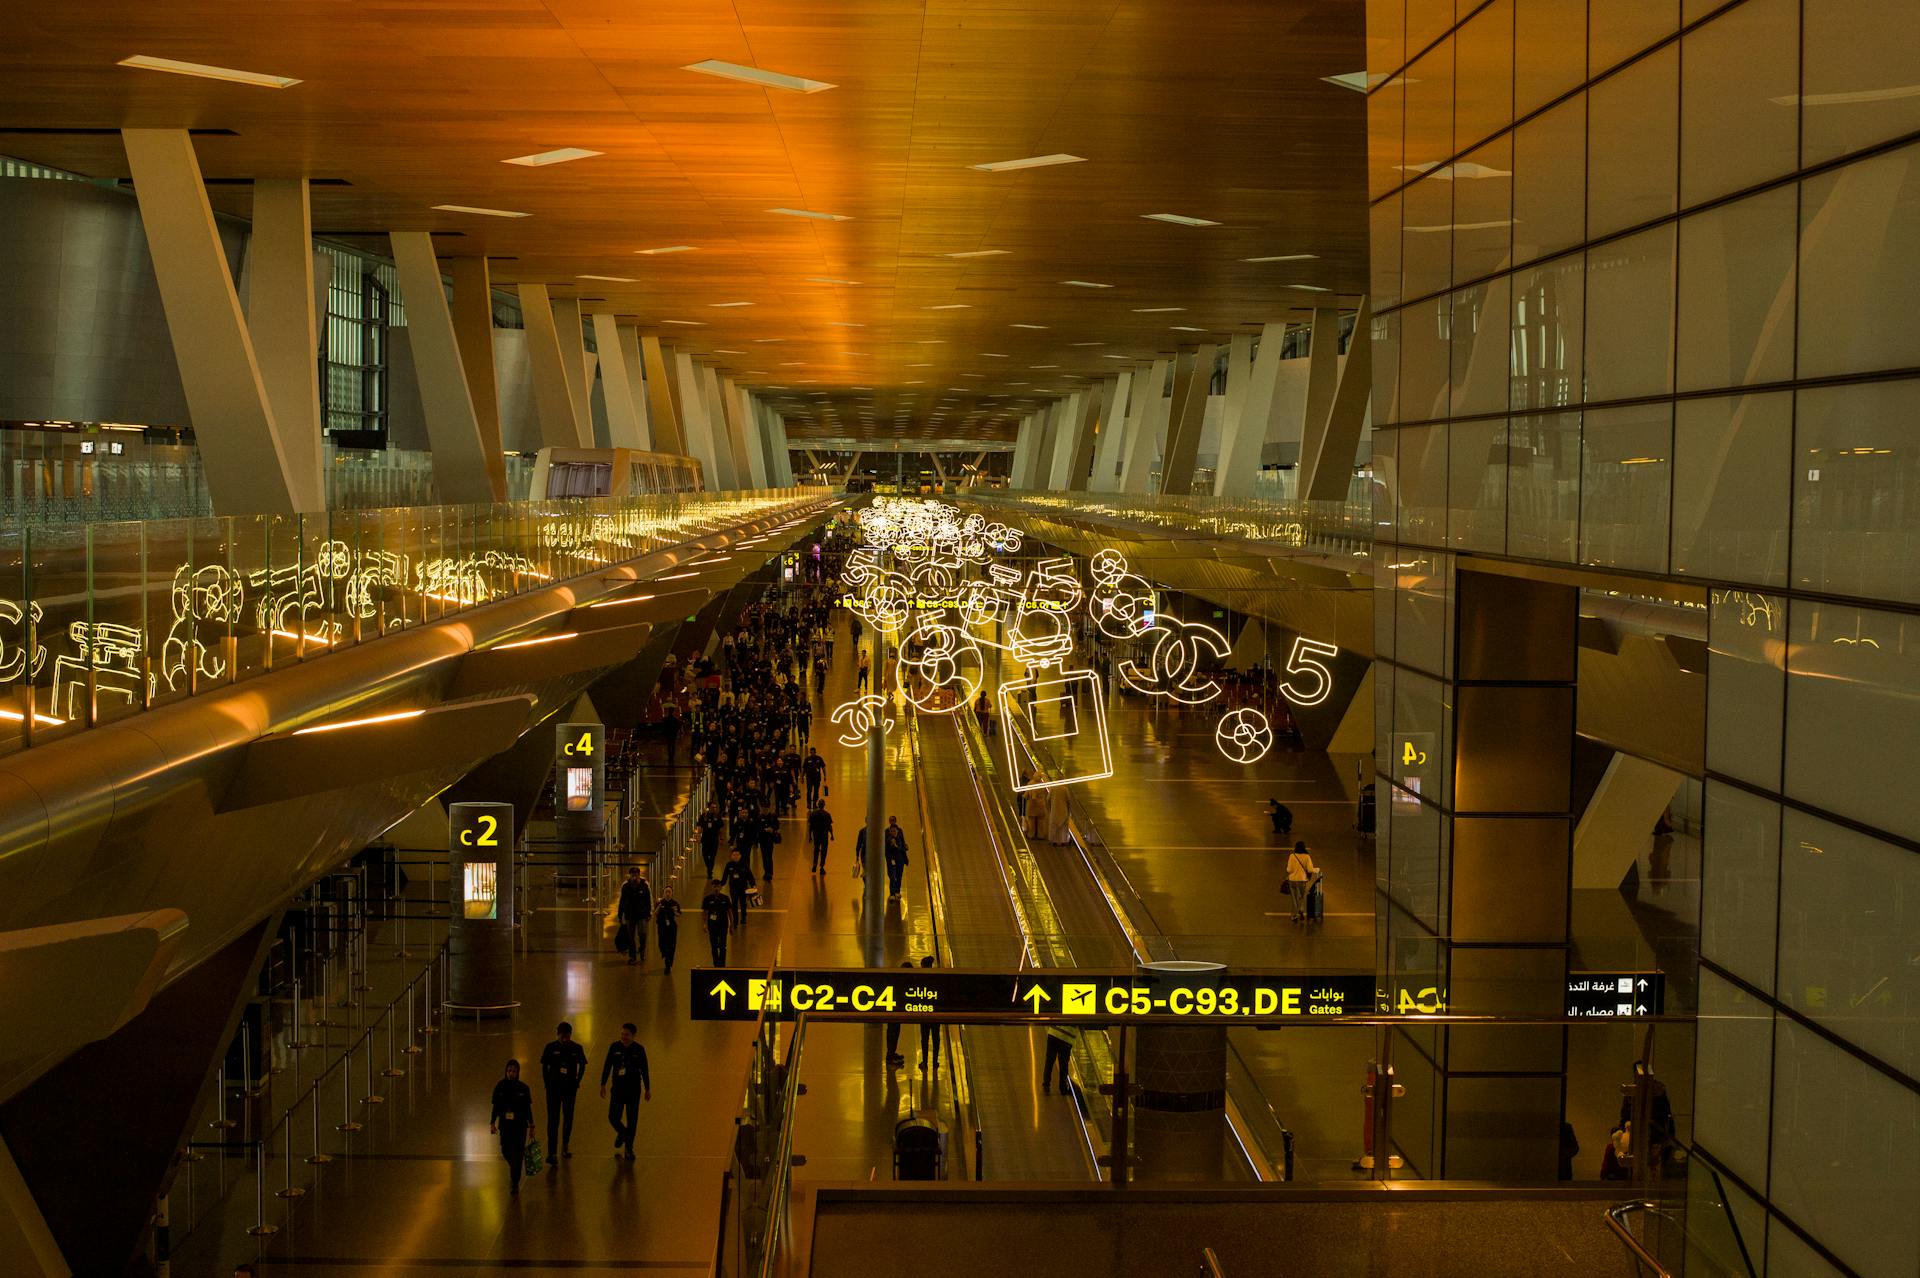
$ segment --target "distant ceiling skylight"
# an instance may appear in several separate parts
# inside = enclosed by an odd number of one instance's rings
[[[1294,261],[1317,260],[1317,255],[1305,253],[1276,255],[1252,257],[1241,259],[1245,262],[1254,263],[1289,262]]]
[[[606,275],[588,274],[580,274],[576,278],[584,280],[631,283],[636,281],[628,277],[618,277]]]
[[[976,258],[999,255],[1006,255],[1010,250],[998,249],[984,249],[971,251],[949,253],[944,256],[956,259]]]
[[[850,216],[830,213],[779,207],[766,210],[770,213],[817,220],[838,221],[851,220]]]
[[[1063,285],[1087,288],[1112,288],[1112,284],[1092,282],[1075,279],[1060,281]]]
[[[510,211],[480,207],[448,204],[431,206],[434,210],[476,215],[509,218],[524,218],[530,215],[524,212]]]
[[[263,87],[283,89],[303,83],[300,79],[136,54],[120,61],[117,65]]]
[[[1169,213],[1155,213],[1141,216],[1145,219],[1192,227],[1209,227],[1221,225],[1216,221]]]
[[[695,251],[694,246],[680,245],[675,245],[635,251],[637,255],[663,255],[691,251]]]
[[[682,67],[689,71],[762,86],[809,94],[835,88],[834,84],[714,59],[710,59]]]
[[[568,147],[504,160],[503,163],[528,167],[541,167],[586,158],[600,156],[604,152],[574,147]]]
[[[1056,153],[1047,155],[1011,160],[978,164],[969,166],[977,170],[992,172],[1003,172],[1084,162],[1085,157],[1062,153]]]

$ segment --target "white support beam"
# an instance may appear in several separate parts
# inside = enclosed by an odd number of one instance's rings
[[[581,303],[576,298],[554,298],[551,303],[558,342],[571,396],[586,424],[583,447],[593,447],[591,411],[594,361],[587,351]]]
[[[494,489],[440,267],[430,234],[424,231],[392,232],[389,237],[408,320],[408,328],[437,487],[442,502],[457,504],[492,502]]]
[[[673,354],[674,375],[678,390],[677,400],[682,414],[681,424],[685,433],[686,453],[702,463],[707,488],[711,491],[720,491],[732,487],[730,469],[722,469],[715,443],[713,426],[707,410],[707,401],[702,383],[704,370],[697,366],[690,354],[676,350]]]
[[[1130,418],[1123,453],[1122,471],[1119,492],[1141,495],[1148,493],[1151,471],[1159,449],[1161,430],[1168,418],[1170,402],[1164,394],[1172,361],[1169,356],[1153,360],[1147,371],[1143,384],[1136,387],[1134,395],[1134,411]]]
[[[781,486],[792,487],[796,484],[791,462],[791,449],[784,420],[778,413],[769,407],[769,413],[773,435],[774,454],[778,464],[779,482]]]
[[[323,465],[315,313],[306,301],[314,296],[314,263],[308,183],[305,179],[258,179],[254,185],[247,322],[264,390],[272,412],[296,509],[305,512],[323,512],[327,506]]]
[[[1035,418],[1032,413],[1023,418],[1016,429],[1016,441],[1011,466],[1009,486],[1018,490],[1025,486],[1025,478],[1035,446],[1036,429],[1034,425]]]
[[[1236,414],[1230,397],[1215,472],[1214,494],[1223,497],[1246,497],[1252,494],[1254,479],[1259,470],[1277,384],[1286,325],[1284,321],[1264,324],[1243,395]],[[1230,369],[1230,390],[1233,375]]]
[[[686,442],[687,437],[676,407],[671,353],[662,346],[658,335],[642,334],[640,344],[645,371],[645,383],[649,404],[649,419],[654,450],[671,454],[690,455]]]
[[[1359,440],[1365,424],[1372,383],[1370,348],[1371,319],[1368,298],[1360,298],[1352,339],[1324,415],[1314,416],[1310,382],[1309,411],[1302,447],[1298,496],[1304,500],[1344,501],[1351,484]],[[1337,319],[1329,345],[1337,351]],[[1316,313],[1315,349],[1320,345],[1320,329]]]
[[[620,341],[619,327],[615,315],[595,311],[590,317],[600,358],[599,365],[606,408],[610,446],[621,449],[644,449],[646,437]]]
[[[452,320],[463,371],[466,380],[494,502],[508,500],[496,369],[490,272],[484,256],[452,258],[444,263],[452,280]]]
[[[544,447],[591,448],[593,443],[587,405],[575,398],[574,380],[568,377],[567,366],[580,361],[568,358],[556,325],[554,307],[545,284],[523,283],[517,287],[521,302],[541,441]]]
[[[1061,403],[1056,423],[1054,443],[1046,469],[1046,483],[1049,490],[1056,492],[1068,491],[1072,484],[1075,460],[1078,455],[1081,435],[1088,427],[1091,391],[1083,390],[1071,393]]]
[[[122,135],[139,209],[207,484],[216,515],[296,514],[301,504],[287,459],[288,447],[273,413],[188,131],[182,128],[122,130]],[[308,293],[297,298],[304,310]]]
[[[1109,378],[1104,389],[1098,430],[1087,488],[1095,492],[1110,492],[1118,489],[1117,473],[1126,432],[1125,428],[1135,374],[1129,369]]]
[[[1055,441],[1060,431],[1065,399],[1053,399],[1039,414],[1035,447],[1029,462],[1029,472],[1023,487],[1030,490],[1038,490],[1049,482]]]
[[[736,466],[745,486],[756,490],[768,487],[765,454],[744,389],[727,377],[720,382],[726,409],[729,433],[735,446]]]
[[[716,457],[724,482],[725,490],[734,491],[746,488],[746,477],[742,472],[740,455],[731,429],[719,375],[715,368],[696,362],[699,389],[702,396]]]
[[[651,451],[654,447],[650,416],[649,395],[645,386],[644,365],[638,329],[630,324],[621,324],[617,326],[616,341],[620,359],[625,367],[629,392],[633,403],[636,421],[639,427],[640,448]]]
[[[1181,355],[1180,373],[1176,375],[1174,402],[1172,407],[1159,491],[1163,494],[1190,494],[1217,349],[1214,343],[1203,343],[1192,353],[1190,365],[1187,356]]]

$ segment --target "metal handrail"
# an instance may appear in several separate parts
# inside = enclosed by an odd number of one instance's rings
[[[1204,1247],[1202,1253],[1200,1272],[1201,1278],[1225,1278],[1225,1272],[1220,1263],[1216,1254],[1211,1247]]]
[[[1608,1228],[1620,1239],[1638,1265],[1643,1266],[1656,1278],[1673,1278],[1672,1274],[1644,1247],[1624,1222],[1628,1215],[1643,1212],[1661,1214],[1659,1204],[1649,1200],[1636,1200],[1612,1206],[1605,1211],[1604,1218]]]

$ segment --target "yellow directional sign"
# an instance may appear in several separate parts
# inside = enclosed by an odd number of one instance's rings
[[[1023,999],[1030,1002],[1035,1013],[1042,1011],[1042,1003],[1048,1000],[1049,996],[1045,990],[1036,986],[1030,989],[1023,995]]]
[[[723,979],[715,984],[712,989],[713,995],[717,997],[719,1006],[723,1011],[726,1007],[728,999],[736,993],[733,987]]]

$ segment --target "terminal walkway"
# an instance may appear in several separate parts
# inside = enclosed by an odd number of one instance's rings
[[[696,1274],[707,1270],[752,1026],[688,1019],[688,971],[710,961],[695,902],[688,902],[673,977],[664,975],[656,947],[632,969],[613,951],[609,902],[590,906],[537,875],[516,993],[521,1005],[510,1019],[447,1018],[402,1079],[374,1079],[389,1104],[353,1106],[366,1129],[348,1139],[333,1132],[339,1101],[328,1111],[325,1145],[340,1156],[318,1175],[299,1161],[291,1179],[313,1191],[290,1206],[268,1194],[267,1217],[281,1231],[258,1241],[245,1232],[256,1220],[251,1167],[232,1160],[229,1194],[215,1206],[203,1201],[215,1183],[204,1166],[198,1171],[199,1222],[173,1253],[175,1275],[226,1277],[236,1260],[257,1258],[269,1273],[418,1275],[574,1273],[601,1268]],[[826,787],[837,825],[825,875],[811,875],[800,820],[789,819],[760,908],[730,943],[729,964],[860,966],[863,884],[849,872],[866,801],[866,749],[841,746],[830,710],[853,694],[853,650],[843,620],[823,704],[817,702],[811,741],[827,761]],[[818,1025],[809,1031],[795,1138],[804,1182],[890,1179],[893,1124],[907,1109],[933,1109],[957,1127],[949,1077],[936,1086],[916,1073],[917,1030],[902,1028],[903,1071],[884,1069],[882,1026]],[[1005,963],[1020,944],[1009,910],[963,888],[982,817],[965,771],[933,731],[919,776],[905,731],[897,729],[887,748],[887,801],[914,844],[903,898],[887,905],[886,962],[915,961],[935,948],[927,856],[917,831],[933,829],[948,888],[954,955]],[[968,1037],[991,1177],[1089,1178],[1087,1156],[1064,1101],[1038,1095],[1039,1031],[1020,1030]],[[572,1153],[511,1196],[496,1140],[487,1131],[488,1096],[508,1057],[518,1058],[535,1094],[542,1143],[546,1110],[535,1064],[561,1018],[588,1051],[591,1071],[578,1103]],[[654,1098],[642,1106],[637,1163],[616,1162],[596,1077],[606,1045],[630,1018],[649,1054]],[[647,807],[671,811],[684,801],[693,773],[643,768]],[[381,924],[368,948],[386,966],[396,938]],[[286,1174],[277,1146],[265,1167],[270,1191]],[[432,903],[424,882],[414,884],[413,907]]]

